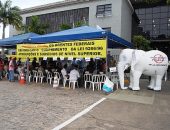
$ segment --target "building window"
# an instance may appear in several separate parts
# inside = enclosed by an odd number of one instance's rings
[[[143,32],[148,32],[146,31],[150,32],[150,36],[151,40],[153,38],[155,38],[153,39],[158,38],[163,36],[167,38],[170,37],[169,33],[170,31],[170,6],[159,6],[155,7],[147,8],[142,8],[136,9],[136,12],[140,20],[140,22],[139,27],[143,29],[144,30],[138,30],[142,32],[140,33],[143,34]]]
[[[111,16],[112,14],[112,5],[111,4],[107,4],[105,5],[98,5],[97,8],[96,17],[98,17]]]
[[[104,30],[108,32],[111,32],[111,27],[104,27],[106,28],[101,28]]]

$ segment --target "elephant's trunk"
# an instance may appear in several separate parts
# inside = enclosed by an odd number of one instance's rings
[[[124,71],[125,65],[120,62],[118,64],[118,72],[120,84],[121,89],[127,89],[127,87],[124,87]]]

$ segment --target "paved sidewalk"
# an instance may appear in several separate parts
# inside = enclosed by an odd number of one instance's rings
[[[56,89],[50,85],[44,84],[45,85],[32,83],[28,85],[23,86],[16,82],[0,81],[0,130],[52,130],[55,126],[60,124],[74,115],[88,107],[90,105],[102,98],[104,96],[102,92],[97,91],[93,92],[93,91],[88,89],[80,88],[74,90],[70,89],[62,89],[64,88]]]
[[[88,113],[81,117],[62,129],[63,130],[170,130],[170,81],[166,82],[167,83],[163,82],[162,92],[157,92],[149,90],[145,87],[149,84],[147,80],[143,80],[139,83],[141,83],[141,88],[143,88],[139,91],[123,90],[118,90],[115,92],[107,96],[107,99],[101,103],[93,109]]]

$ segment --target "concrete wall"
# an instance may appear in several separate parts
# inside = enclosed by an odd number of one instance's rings
[[[131,6],[128,1],[129,0],[122,0],[121,9],[121,37],[125,39],[126,39],[126,40],[131,42],[132,27],[132,18],[133,10]]]
[[[89,16],[89,24],[90,26],[94,26],[94,28],[97,24],[98,25],[103,28],[110,27],[111,27],[111,32],[119,36],[121,36],[121,7],[120,9],[121,5],[121,0],[103,0],[101,1],[95,2],[95,6],[93,5],[94,4],[90,5]],[[104,17],[96,18],[96,11],[97,7],[96,6],[99,5],[103,5],[106,4],[112,4],[112,16],[108,16]]]
[[[24,14],[22,15],[24,25],[26,22],[26,17],[43,14],[55,12],[59,12],[65,10],[70,10],[80,8],[89,7],[89,26],[97,27],[95,26],[98,25],[103,28],[110,27],[111,27],[111,32],[125,39],[126,40],[131,41],[131,24],[132,10],[128,2],[125,2],[128,0],[97,0],[95,1],[87,2],[83,3],[65,6],[55,8],[46,10],[39,11],[31,13]],[[96,13],[97,5],[103,5],[105,4],[112,4],[112,15],[98,18],[96,17]],[[13,30],[11,25],[10,28],[10,36],[18,34],[18,33],[14,28]]]

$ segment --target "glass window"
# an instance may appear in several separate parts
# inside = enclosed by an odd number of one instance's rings
[[[169,16],[168,15],[167,13],[161,13],[161,18],[165,18]]]
[[[146,20],[145,24],[152,24],[153,20],[152,22],[152,19],[148,19],[150,20]]]
[[[160,19],[154,19],[152,20],[153,24],[160,24]]]
[[[159,25],[155,25],[155,27],[153,24],[153,31],[157,31],[158,33],[159,30],[160,25],[159,27]]]
[[[161,12],[167,12],[168,11],[168,7],[166,6],[161,6]]]
[[[160,34],[165,34],[165,35],[169,32],[166,30],[160,30]]]
[[[152,25],[147,25],[145,26],[147,31],[148,29],[149,31],[152,30]]]
[[[168,23],[168,19],[166,18],[164,19],[160,19],[160,23],[163,24]]]
[[[170,32],[170,23],[167,24],[169,25],[167,25]]]
[[[109,16],[112,14],[112,5],[111,4],[107,4],[105,5],[98,5],[97,8],[96,16],[98,17]]]
[[[160,29],[167,29],[167,24],[161,24]]]
[[[138,15],[139,14],[139,10],[137,9],[135,9],[136,14]]]
[[[151,15],[152,11],[152,8],[146,8],[146,14],[150,13]]]
[[[154,15],[153,13],[153,18],[160,18],[160,13],[155,13]]]
[[[153,9],[153,13],[157,13],[160,12],[160,7],[154,7]]]
[[[143,19],[140,20],[140,25],[145,25],[145,20]]]
[[[168,32],[168,36],[170,36],[170,29]]]
[[[139,19],[145,19],[145,15],[138,15]]]
[[[170,23],[170,17],[167,18],[168,23]]]
[[[170,19],[170,11],[169,9],[168,16]]]
[[[145,14],[145,9],[139,9],[139,14]]]
[[[153,31],[153,35],[156,35],[154,36],[159,35],[159,31],[155,30]]]
[[[152,14],[146,14],[146,19],[152,19]]]

